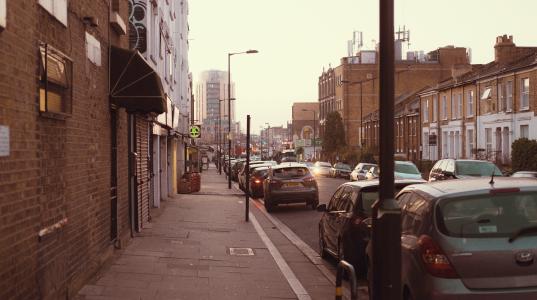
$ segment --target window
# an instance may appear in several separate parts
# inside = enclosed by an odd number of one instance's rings
[[[468,129],[467,132],[467,150],[466,152],[467,158],[471,158],[472,156],[472,152],[474,148],[474,130],[472,129]]]
[[[47,11],[52,15],[60,22],[64,25],[67,26],[67,0],[39,0],[38,3]]]
[[[486,151],[487,155],[492,153],[492,130],[491,128],[487,128],[485,129],[486,147]]]
[[[442,100],[441,105],[442,105],[441,110],[441,115],[443,120],[447,120],[447,98],[446,96],[442,96]]]
[[[451,97],[451,119],[456,119],[458,115],[458,106],[456,102],[456,98],[457,96],[452,94]]]
[[[500,82],[497,87],[498,93],[498,97],[499,111],[506,111],[507,109],[507,101],[506,97],[505,92],[506,85],[502,85]]]
[[[424,122],[428,122],[429,116],[429,101],[428,99],[423,102],[423,120]]]
[[[520,101],[521,109],[528,109],[529,107],[529,78],[523,78],[521,81],[521,96]]]
[[[491,96],[491,92],[492,90],[490,86],[488,87],[486,87],[481,97],[481,100],[486,100],[490,98]]]
[[[520,125],[520,138],[529,138],[529,125]]]
[[[513,103],[513,83],[512,81],[508,81],[506,84],[506,111],[512,111]]]
[[[458,113],[458,117],[459,119],[462,118],[463,112],[463,105],[462,94],[458,94],[457,97]]]
[[[93,63],[98,66],[101,66],[101,50],[100,43],[97,39],[87,32],[86,33],[86,54],[88,59]]]
[[[438,97],[439,96],[435,95],[433,97],[433,122],[435,122],[437,121],[438,105]]]
[[[6,0],[0,0],[0,33],[6,26]]]
[[[475,91],[471,90],[469,91],[468,92],[467,110],[467,117],[469,117],[473,116],[474,96],[474,92]]]
[[[70,86],[71,82],[71,68],[72,64],[62,53],[45,44],[40,47],[40,61],[39,102],[39,107],[41,112],[47,112],[63,114],[71,114],[71,90]]]

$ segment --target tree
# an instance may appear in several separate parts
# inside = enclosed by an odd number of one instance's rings
[[[526,138],[521,138],[514,141],[512,145],[512,150],[511,154],[512,160],[512,165],[513,171],[537,171],[537,140],[530,140]]]
[[[345,138],[345,134],[344,127],[342,119],[340,115],[337,111],[328,113],[326,120],[322,143],[323,150],[327,156],[333,159],[335,155],[339,156],[344,149],[346,145]]]

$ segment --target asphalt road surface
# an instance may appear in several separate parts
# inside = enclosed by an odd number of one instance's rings
[[[287,205],[278,205],[271,214],[273,216],[277,218],[286,225],[307,244],[314,249],[318,251],[318,224],[321,217],[322,213],[305,206],[305,204],[291,204]],[[348,181],[346,179],[322,177],[318,177],[317,181],[319,189],[319,204],[328,203],[336,190],[341,184]]]

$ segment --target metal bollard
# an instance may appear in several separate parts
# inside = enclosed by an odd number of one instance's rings
[[[351,300],[358,300],[357,293],[357,282],[354,267],[346,261],[342,260],[337,264],[336,285],[336,295],[335,300],[342,300],[343,293],[342,282],[342,278],[345,270],[348,272],[351,291]]]

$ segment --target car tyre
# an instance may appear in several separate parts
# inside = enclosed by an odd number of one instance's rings
[[[323,234],[322,235],[320,228],[319,231],[319,254],[322,259],[327,259],[329,256],[326,250],[324,239],[322,238]]]
[[[271,212],[273,212],[275,206],[270,199],[271,198],[265,198],[264,200],[264,204],[266,211],[270,213]]]

